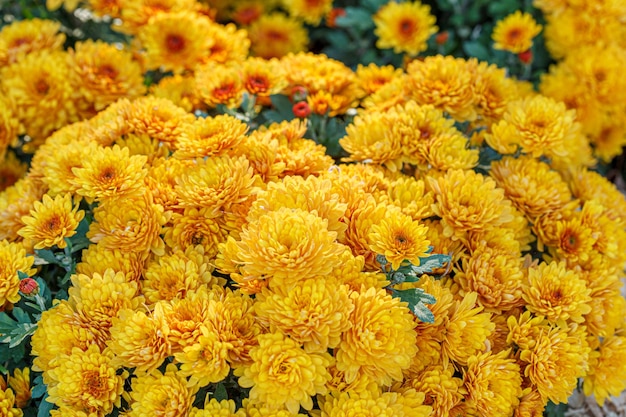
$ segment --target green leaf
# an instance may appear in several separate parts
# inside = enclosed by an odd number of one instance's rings
[[[45,395],[47,391],[47,387],[43,382],[42,376],[38,376],[34,381],[34,385],[32,389],[31,394],[33,398],[39,398]]]
[[[388,2],[388,0],[362,0],[361,2],[362,6],[368,10],[372,13],[376,13],[382,6]]]
[[[431,272],[435,269],[443,267],[447,263],[451,261],[451,256],[442,254],[435,254],[424,258],[420,258],[420,265],[418,266],[413,265],[412,268],[415,274],[420,275]]]
[[[3,312],[1,313],[0,314],[0,336],[3,335],[8,334],[12,331],[17,327],[18,323],[10,317],[7,313]]]
[[[21,280],[29,277],[29,275],[24,272],[20,271],[18,271],[18,278]]]
[[[360,33],[364,32],[374,27],[374,25],[371,12],[363,8],[353,7],[345,7],[346,16],[337,17],[336,22],[336,27],[346,28],[350,28]]]
[[[216,385],[215,393],[214,391],[213,397],[218,401],[226,400],[228,399],[228,395],[225,387],[223,383],[221,382]]]
[[[35,250],[35,265],[55,264],[60,265],[59,261],[51,250],[45,249]]]
[[[50,415],[50,411],[54,408],[54,404],[47,401],[45,400],[48,398],[48,394],[46,393],[41,402],[39,406],[39,410],[37,416],[38,417],[49,417]]]
[[[18,322],[19,323],[32,323],[32,320],[30,316],[22,309],[18,307],[15,307],[12,312],[13,315]]]
[[[276,111],[282,116],[282,120],[291,120],[295,118],[293,111],[293,104],[289,98],[284,95],[278,94],[270,96],[271,101]]]
[[[413,306],[413,312],[420,321],[427,323],[434,323],[435,317],[431,310],[422,302],[418,302],[417,304]]]
[[[468,56],[477,58],[479,60],[484,61],[488,61],[490,57],[489,49],[479,42],[475,41],[471,41],[463,43],[463,50]]]

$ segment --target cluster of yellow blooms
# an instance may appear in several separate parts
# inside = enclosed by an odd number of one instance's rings
[[[89,242],[72,276],[69,297],[43,313],[32,339],[33,371],[42,372],[54,416],[104,416],[121,407],[126,417],[181,416],[321,416],[505,416],[528,417],[541,415],[547,402],[564,403],[579,383],[600,402],[626,389],[626,301],[620,293],[626,258],[626,200],[608,180],[591,170],[596,155],[609,158],[609,136],[592,136],[623,120],[610,117],[623,107],[619,45],[598,54],[572,52],[542,81],[543,96],[491,64],[438,55],[412,61],[403,69],[371,64],[353,70],[325,56],[302,52],[270,57],[253,41],[254,23],[246,30],[214,22],[215,12],[191,0],[88,1],[94,13],[120,17],[120,29],[136,37],[132,52],[101,42],[85,41],[69,51],[60,50],[64,39],[56,23],[36,19],[8,25],[0,34],[0,156],[4,159],[0,182],[0,305],[7,310],[20,300],[20,277],[36,275],[34,250],[63,248],[87,217]],[[258,112],[271,104],[270,95],[291,93],[294,88],[305,89],[312,112],[333,117],[359,109],[340,143],[349,155],[340,165],[325,153],[325,148],[306,137],[307,121],[298,119],[253,129],[232,115],[197,117],[192,111],[239,106],[245,94],[255,97]],[[449,267],[398,288],[419,288],[436,298],[433,323],[422,322],[388,290],[388,276],[381,271],[381,253],[395,270],[407,260],[416,265],[430,252],[451,255]],[[0,381],[0,409],[18,417],[29,396],[29,368]],[[250,393],[241,405],[207,396],[203,407],[195,398],[200,389],[225,380],[231,374]],[[289,1],[291,17],[315,24],[330,11],[331,2]],[[279,20],[259,7],[268,2],[228,2],[217,11],[243,20],[253,12]],[[424,48],[387,40],[391,30],[379,22],[380,45],[416,54]],[[30,166],[22,165],[7,147],[18,145],[18,134],[28,135],[22,149],[34,152]],[[141,73],[152,68],[174,73],[146,91]],[[490,146],[502,157],[479,165],[480,150]],[[423,42],[434,32],[434,18],[425,18]],[[382,11],[375,18],[381,23],[395,14]],[[553,33],[554,50],[567,50]],[[570,10],[552,10],[554,22]],[[584,80],[595,80],[595,88],[588,91]]]

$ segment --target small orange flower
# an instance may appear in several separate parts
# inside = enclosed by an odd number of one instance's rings
[[[532,47],[532,39],[540,33],[542,27],[536,23],[532,16],[528,13],[523,13],[519,10],[499,21],[496,25],[493,32],[492,37],[495,43],[494,48],[519,54],[528,50]]]

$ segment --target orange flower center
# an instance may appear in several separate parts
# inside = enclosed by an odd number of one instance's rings
[[[229,98],[233,95],[234,89],[234,85],[231,83],[220,86],[213,91],[214,95],[219,99],[225,99]]]
[[[24,44],[27,44],[31,42],[31,39],[21,37],[23,38],[18,38],[12,41],[14,42],[11,43],[11,47],[16,48]]]
[[[563,239],[562,238],[562,243],[565,250],[569,252],[575,252],[578,247],[579,242],[577,238],[574,234],[570,233],[566,233]]]
[[[107,78],[115,78],[118,74],[117,70],[116,69],[109,65],[103,65],[99,67],[99,72],[98,70],[99,75],[100,75]]]
[[[253,22],[259,18],[262,12],[260,8],[254,5],[247,7],[243,8],[236,12],[235,17],[234,15],[234,20],[243,25],[248,25]]]
[[[50,88],[49,84],[43,79],[39,79],[35,84],[35,88],[38,93],[42,95],[43,95],[47,94]]]
[[[264,77],[260,76],[251,76],[248,80],[247,84],[249,89],[251,93],[264,92],[268,90],[269,84],[268,80]]]
[[[98,371],[94,370],[95,371],[88,371],[83,374],[83,378],[85,386],[86,391],[92,395],[98,397],[101,393],[105,393],[108,391],[107,388],[106,379],[102,377]]]
[[[416,29],[416,26],[415,21],[407,18],[406,19],[402,19],[399,23],[399,28],[401,35],[408,37],[409,36],[413,35]]]
[[[509,42],[514,42],[520,38],[522,34],[522,31],[518,28],[514,28],[508,32],[507,37]]]
[[[181,36],[173,34],[171,34],[166,37],[166,46],[169,51],[175,53],[177,53],[181,51],[185,48],[185,39]]]
[[[102,171],[100,177],[101,180],[105,182],[112,180],[115,176],[116,173],[114,168],[112,167],[108,167]]]
[[[267,30],[267,39],[268,37],[270,41],[278,41],[283,42],[287,40],[287,36],[283,32],[271,30]]]
[[[59,217],[60,216],[56,215],[55,216],[50,218],[45,224],[46,229],[51,232],[55,232],[59,227],[61,222]]]

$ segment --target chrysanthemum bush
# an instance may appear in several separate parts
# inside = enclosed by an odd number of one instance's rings
[[[626,260],[626,199],[601,172],[625,143],[624,94],[623,6],[609,2],[570,4],[535,0],[536,9],[519,10],[517,2],[391,2],[372,0],[353,5],[319,1],[248,1],[199,3],[193,0],[89,1],[66,0],[15,11],[31,18],[6,24],[0,32],[0,325],[0,411],[8,416],[349,416],[532,416],[559,413],[575,389],[602,402],[626,389],[626,301],[620,293]]]

